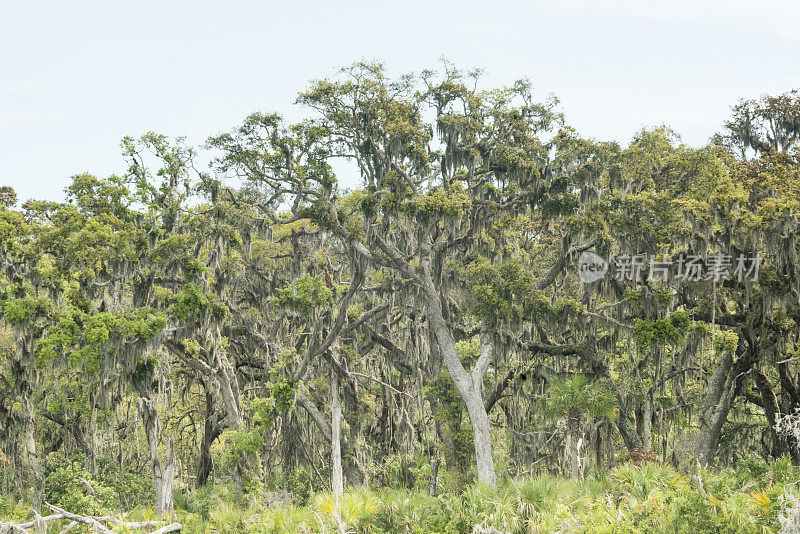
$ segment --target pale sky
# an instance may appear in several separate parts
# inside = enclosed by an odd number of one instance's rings
[[[71,175],[85,171],[100,176],[125,172],[118,143],[124,135],[137,136],[149,130],[202,143],[208,136],[232,128],[252,111],[276,111],[296,120],[306,112],[292,103],[309,80],[334,75],[339,67],[364,58],[382,60],[392,74],[400,74],[436,66],[443,55],[462,68],[481,67],[486,73],[486,85],[503,85],[522,77],[531,79],[540,98],[555,93],[569,122],[585,136],[624,143],[641,127],[668,124],[690,145],[704,144],[721,126],[736,100],[800,87],[800,0],[650,1],[640,0],[485,1],[315,2],[97,1],[49,2],[3,0],[0,10],[0,184],[15,187],[22,201],[30,198],[61,199]],[[354,184],[353,177],[340,177],[344,183]]]

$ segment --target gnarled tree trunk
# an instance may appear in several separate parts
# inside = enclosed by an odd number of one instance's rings
[[[201,487],[206,485],[210,476],[213,466],[213,461],[211,453],[211,447],[213,443],[220,435],[222,431],[222,426],[219,420],[219,416],[215,411],[213,394],[206,385],[205,380],[201,380],[206,388],[205,397],[206,408],[205,415],[206,415],[204,424],[197,470],[196,481],[197,487]]]
[[[709,382],[705,399],[701,413],[699,433],[696,450],[696,457],[699,464],[704,466],[712,464],[717,452],[723,427],[734,399],[741,388],[746,378],[746,374],[758,359],[758,343],[745,342],[744,334],[740,333],[738,342],[735,352],[737,356],[735,362],[731,351],[725,351],[720,358]]]

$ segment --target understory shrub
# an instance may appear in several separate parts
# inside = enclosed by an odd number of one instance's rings
[[[82,462],[71,458],[60,457],[52,459],[45,463],[45,498],[48,502],[77,514],[88,515],[101,515],[118,509],[120,504],[117,498],[117,492],[111,487],[96,479],[82,466]]]

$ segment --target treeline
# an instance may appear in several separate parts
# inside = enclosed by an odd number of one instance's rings
[[[248,493],[279,484],[299,495],[318,487],[340,494],[344,485],[378,485],[425,476],[431,494],[477,481],[493,487],[502,476],[548,471],[577,478],[624,460],[667,462],[679,467],[736,463],[753,455],[799,461],[800,265],[798,250],[800,97],[795,92],[740,103],[723,129],[707,146],[688,148],[667,128],[639,132],[627,148],[583,138],[567,124],[554,101],[538,102],[528,82],[483,91],[472,77],[452,69],[389,80],[380,65],[354,64],[334,79],[313,82],[298,98],[309,119],[290,125],[274,114],[254,113],[232,131],[210,138],[201,149],[153,133],[121,142],[127,169],[117,177],[74,176],[64,202],[28,201],[18,208],[13,190],[4,187],[0,212],[0,313],[3,330],[0,366],[0,472],[3,492],[26,497],[40,510],[46,486],[68,459],[117,481],[120,496],[138,484],[161,512],[172,507],[172,469],[186,487],[231,480]]]

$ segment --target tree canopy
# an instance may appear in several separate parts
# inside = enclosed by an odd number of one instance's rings
[[[449,67],[391,79],[380,64],[355,63],[331,79],[313,81],[297,98],[308,118],[292,125],[275,113],[256,113],[197,148],[155,133],[122,140],[123,166],[119,176],[75,175],[62,202],[27,201],[19,207],[12,187],[0,187],[0,442],[4,491],[24,495],[40,511],[55,458],[71,458],[92,476],[110,473],[124,487],[126,478],[147,473],[145,490],[159,512],[171,510],[173,472],[187,488],[230,479],[246,493],[278,485],[305,499],[314,487],[340,495],[344,487],[387,483],[393,468],[406,482],[424,462],[432,495],[444,485],[462,489],[474,479],[491,488],[499,478],[550,470],[578,478],[629,459],[669,463],[681,468],[736,465],[752,455],[800,462],[800,358],[800,270],[797,217],[800,212],[800,100],[795,92],[738,103],[720,133],[704,146],[688,147],[666,127],[639,131],[628,146],[585,138],[568,124],[555,99],[539,101],[526,79],[504,88],[484,89],[479,75]],[[587,284],[578,269],[584,258],[610,265],[605,275]]]

